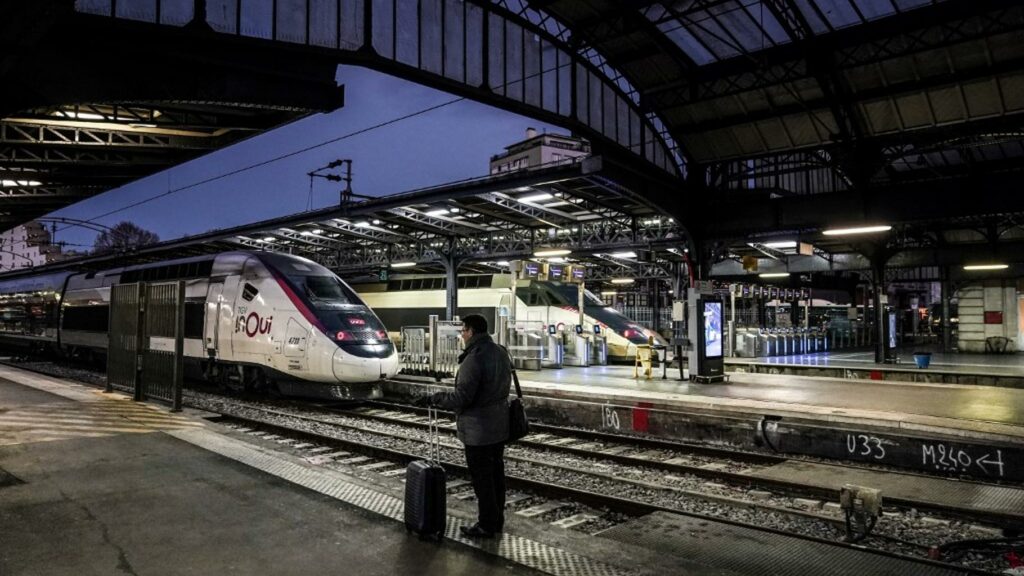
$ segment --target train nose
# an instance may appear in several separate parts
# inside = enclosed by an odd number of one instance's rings
[[[393,376],[398,372],[398,359],[396,353],[384,358],[365,358],[347,354],[340,348],[334,352],[333,361],[333,373],[338,380],[344,382],[370,382]]]

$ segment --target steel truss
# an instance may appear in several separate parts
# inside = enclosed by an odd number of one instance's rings
[[[206,10],[202,24],[215,34],[281,43],[281,48],[303,45],[320,53],[331,49],[339,59],[397,72],[411,79],[553,122],[569,125],[596,141],[643,159],[671,174],[678,174],[681,164],[659,130],[648,117],[624,77],[607,75],[609,68],[585,47],[575,47],[550,32],[550,21],[538,25],[524,15],[483,0],[423,0],[415,2],[356,0],[325,0],[317,3],[281,0],[225,0],[217,10]],[[194,22],[193,3],[170,3],[148,0],[120,0],[115,3],[78,3],[76,9],[83,13],[112,17],[128,22],[159,24],[189,33],[186,24]]]

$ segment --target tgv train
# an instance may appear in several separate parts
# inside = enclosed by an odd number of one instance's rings
[[[381,318],[396,342],[400,337],[401,326],[422,326],[427,324],[429,314],[445,318],[446,277],[411,275],[384,283],[358,284],[354,286],[364,300]],[[517,281],[515,317],[517,321],[537,322],[570,330],[579,322],[577,284],[526,279]],[[659,344],[666,343],[660,335],[638,324],[614,309],[606,306],[597,296],[587,290],[584,297],[585,330],[590,333],[595,325],[600,326],[606,337],[609,360],[615,362],[632,362],[636,354],[636,344],[646,344],[652,335]],[[512,306],[511,277],[506,274],[460,275],[458,290],[458,313],[461,318],[469,314],[479,314],[488,319],[494,333],[498,317]]]
[[[348,285],[329,270],[309,260],[293,256],[260,252],[232,252],[93,272],[70,270],[0,279],[0,343],[39,348],[51,348],[71,356],[102,355],[106,352],[111,285],[179,280],[185,281],[184,355],[188,372],[233,387],[256,388],[273,385],[286,395],[348,399],[376,398],[381,395],[380,381],[398,373],[398,356],[381,322]]]

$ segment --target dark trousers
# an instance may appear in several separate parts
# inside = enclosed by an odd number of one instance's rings
[[[505,483],[503,454],[504,450],[504,443],[499,443],[483,446],[465,446],[466,461],[471,475],[471,480],[478,503],[478,520],[480,527],[487,531],[496,532],[503,530],[505,499]]]

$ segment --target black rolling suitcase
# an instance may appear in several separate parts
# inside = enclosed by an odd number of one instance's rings
[[[444,534],[446,522],[446,472],[440,464],[440,446],[436,410],[431,408],[427,410],[430,418],[429,436],[430,440],[427,459],[414,461],[408,465],[406,475],[404,517],[406,527],[409,532],[415,532],[424,538],[433,538],[440,541]]]

